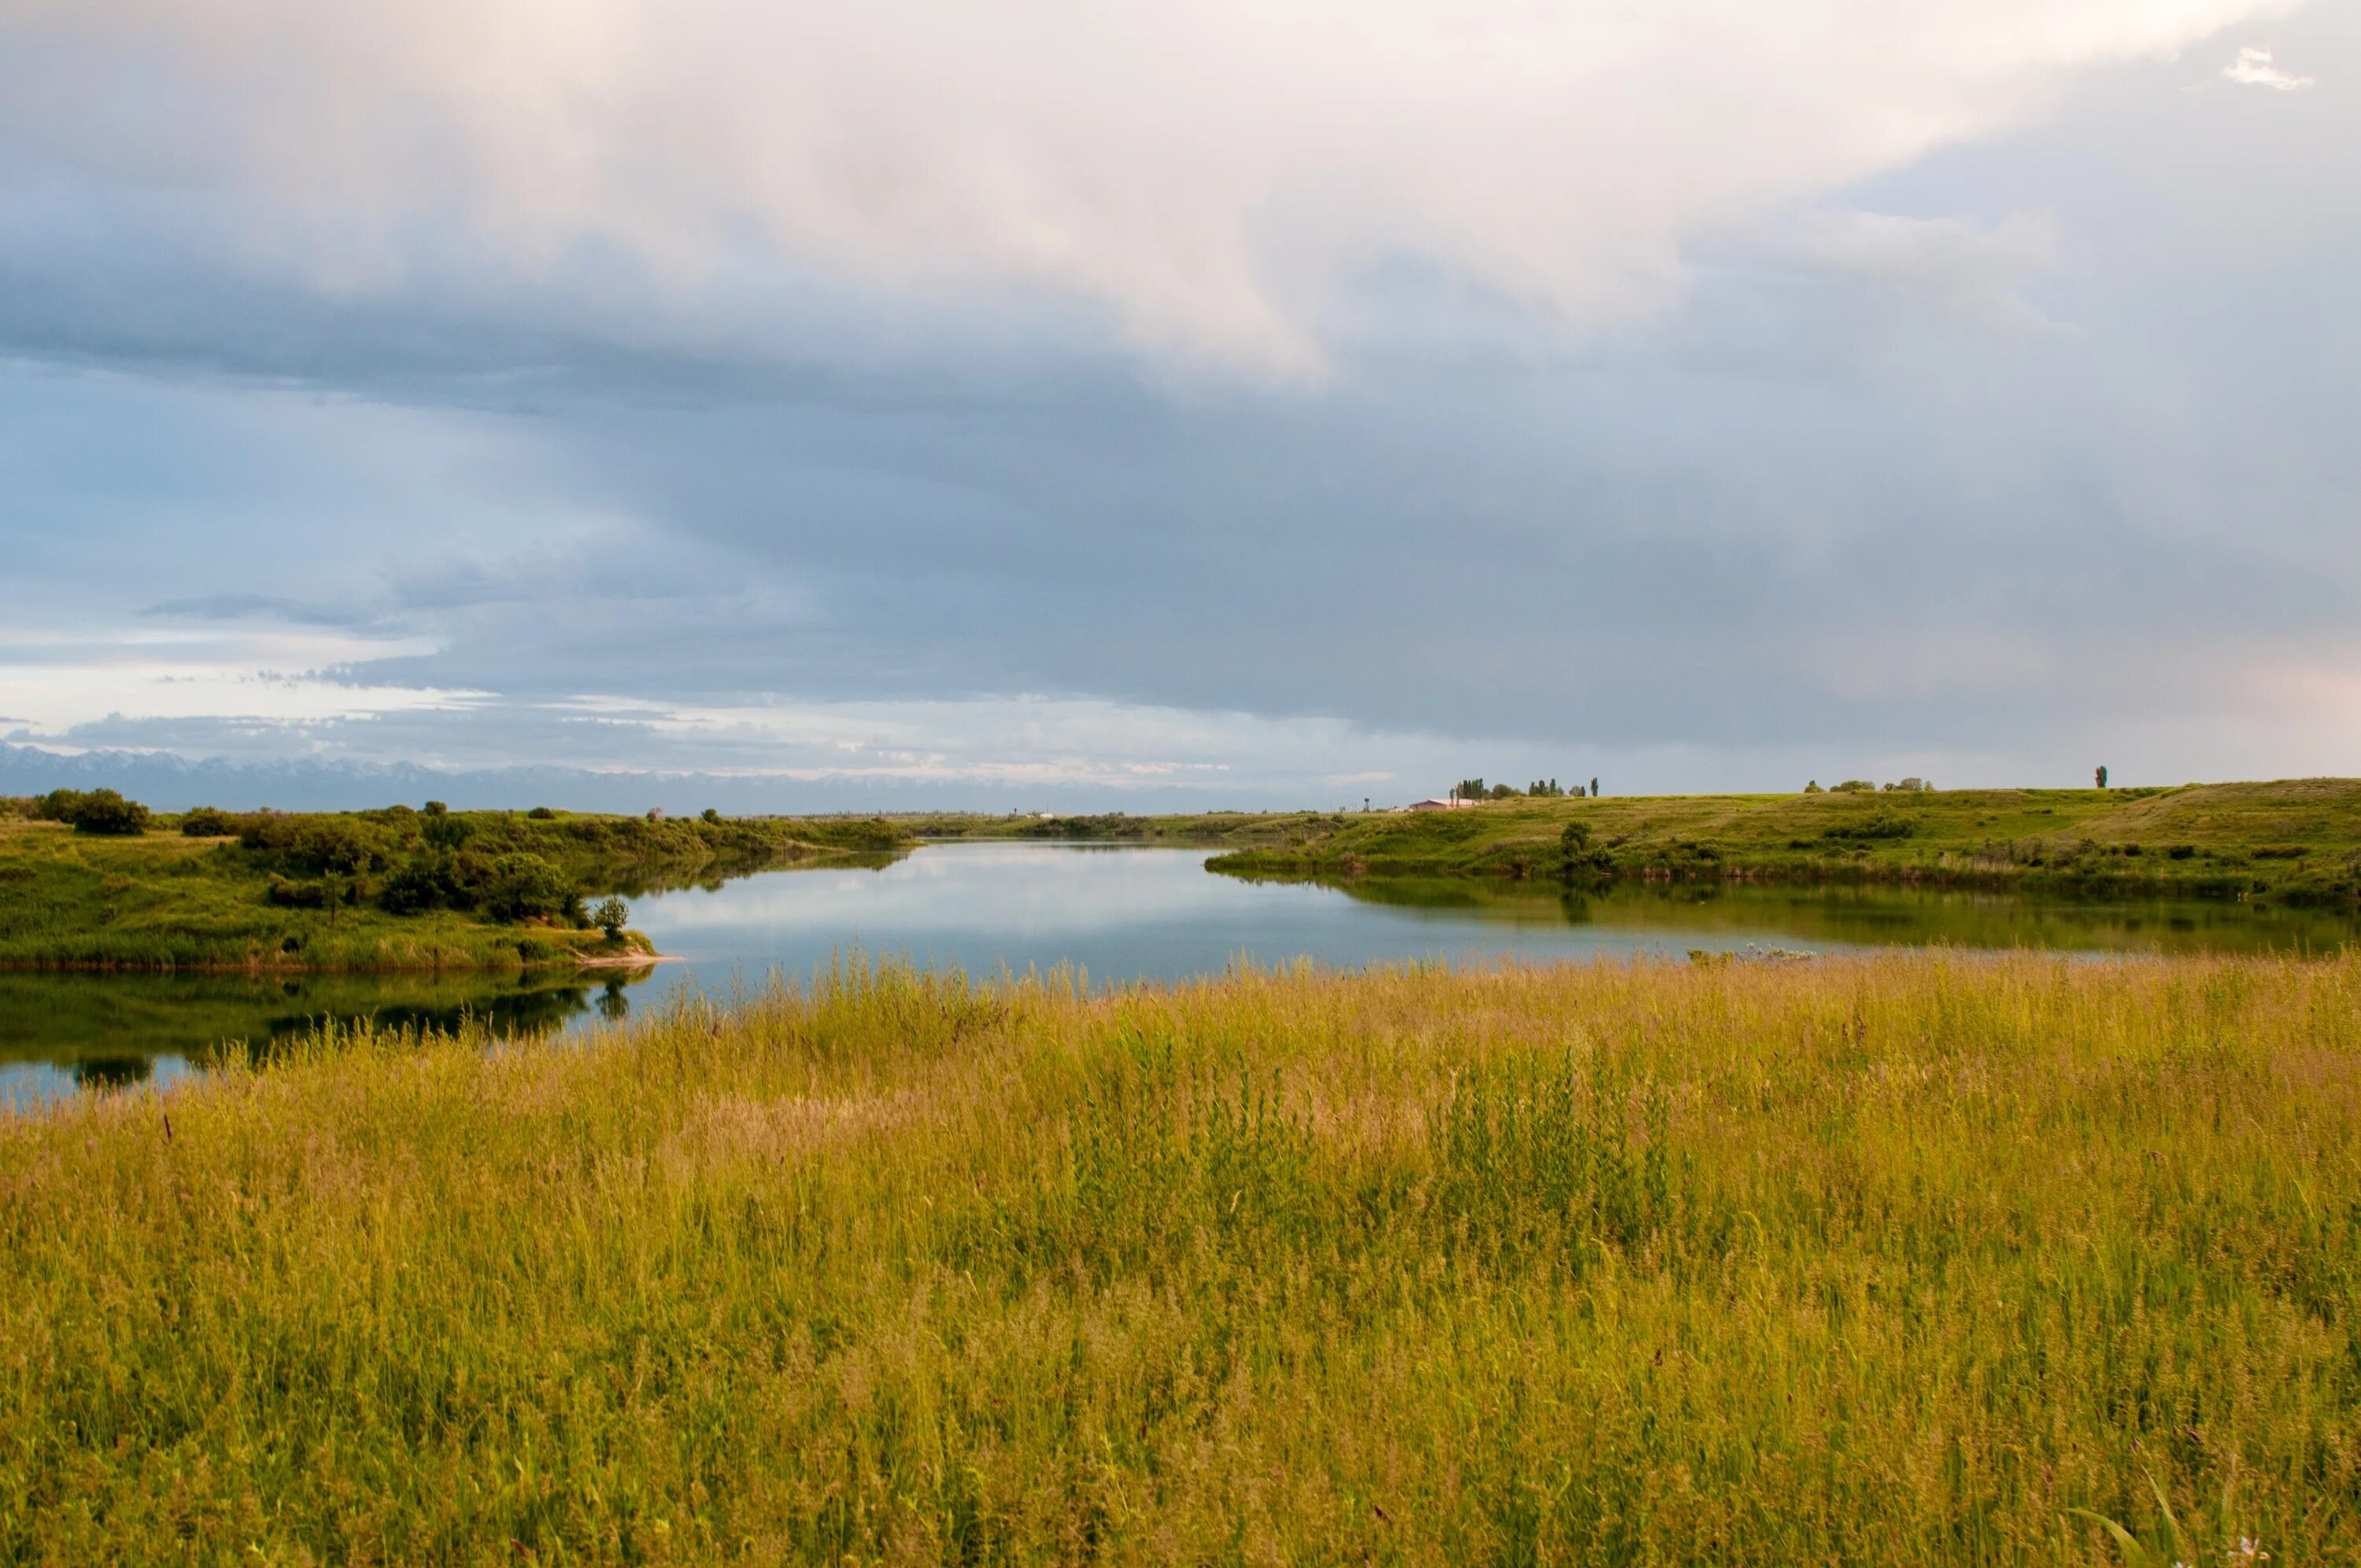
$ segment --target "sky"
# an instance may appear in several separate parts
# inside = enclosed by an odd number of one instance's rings
[[[785,809],[1325,807],[1435,795],[1461,777],[1599,779],[1610,794],[1765,788],[1918,774],[1941,785],[2178,782],[2361,772],[2361,5],[2327,0],[1299,0],[1299,4],[658,0],[0,0],[0,743],[260,771],[295,806],[312,779],[427,768],[547,793],[580,774],[730,782],[729,799]]]

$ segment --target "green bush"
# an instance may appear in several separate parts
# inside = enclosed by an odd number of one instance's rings
[[[404,916],[461,905],[460,892],[452,876],[451,857],[432,850],[416,854],[394,867],[380,886],[378,902],[389,913]]]
[[[476,827],[470,819],[431,809],[423,817],[421,828],[422,836],[429,845],[445,850],[456,850],[475,836]],[[440,804],[429,802],[430,807]]]
[[[77,832],[95,835],[129,836],[144,832],[151,822],[151,813],[144,805],[127,799],[113,789],[103,788],[84,793],[59,792],[73,795],[62,817]]]
[[[227,837],[240,834],[243,824],[241,818],[214,807],[207,806],[192,809],[181,817],[180,832],[186,837]]]
[[[274,873],[269,885],[268,898],[272,905],[289,908],[315,909],[327,907],[333,902],[329,886],[323,881],[296,881]]]
[[[1835,842],[1861,842],[1872,840],[1897,839],[1911,836],[1916,830],[1916,824],[1908,817],[1881,806],[1860,820],[1833,826],[1824,830],[1822,839]]]
[[[500,856],[492,862],[479,905],[485,914],[497,920],[511,923],[535,917],[580,919],[580,896],[556,867],[535,854],[517,853]]]
[[[353,876],[386,869],[391,862],[391,839],[384,830],[356,817],[338,816],[293,816],[262,812],[246,820],[239,833],[243,848],[275,855],[282,871],[316,874],[335,873]]]
[[[67,822],[82,797],[82,792],[60,787],[35,798],[33,815],[38,820]]]

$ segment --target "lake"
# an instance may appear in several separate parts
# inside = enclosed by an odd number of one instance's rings
[[[873,864],[774,871],[633,898],[632,923],[682,961],[603,977],[86,975],[0,971],[0,1104],[30,1105],[88,1087],[168,1081],[198,1069],[226,1038],[265,1046],[332,1017],[446,1025],[473,1014],[505,1031],[581,1028],[649,1010],[683,987],[712,992],[807,976],[841,952],[891,955],[984,975],[1071,966],[1093,984],[1214,974],[1240,958],[1266,965],[1305,958],[1339,969],[1411,960],[1586,959],[1775,948],[1826,953],[1940,943],[1980,949],[2032,947],[2080,953],[2329,951],[2361,938],[2361,921],[2349,912],[2280,909],[2224,901],[2088,902],[1906,889],[1620,884],[1600,893],[1571,893],[1553,885],[1433,878],[1366,879],[1347,885],[1238,879],[1205,872],[1206,850],[988,842],[939,844]]]

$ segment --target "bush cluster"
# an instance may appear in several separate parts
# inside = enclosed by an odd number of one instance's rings
[[[181,819],[180,831],[185,837],[227,837],[238,835],[244,827],[245,817],[210,806],[202,806],[185,813]]]
[[[300,907],[333,907],[344,899],[372,900],[389,913],[408,916],[443,908],[511,923],[537,918],[586,926],[582,891],[556,862],[522,846],[546,838],[545,817],[524,817],[525,827],[505,814],[478,817],[453,815],[431,803],[423,814],[404,807],[333,816],[258,813],[239,820],[240,847],[266,861],[273,872],[272,901]]]
[[[145,832],[153,818],[148,807],[108,787],[83,791],[60,788],[38,798],[34,814],[39,819],[60,821],[71,826],[78,832],[98,835],[128,836]]]

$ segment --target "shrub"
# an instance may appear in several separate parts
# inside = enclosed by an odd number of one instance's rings
[[[557,814],[555,810],[545,806],[537,806],[526,813],[529,818],[536,820],[551,820],[555,818]]]
[[[700,814],[700,820],[708,824],[719,824],[722,819],[721,815],[716,808],[707,807]]]
[[[1909,818],[1881,806],[1858,821],[1833,826],[1823,831],[1822,839],[1837,842],[1860,842],[1906,838],[1916,830],[1916,824]]]
[[[35,798],[33,815],[38,819],[69,823],[72,812],[82,798],[82,792],[60,787]]]
[[[618,939],[629,918],[629,907],[621,898],[610,896],[597,905],[590,915],[590,922],[602,931],[609,941]]]
[[[206,806],[192,809],[182,817],[180,826],[181,834],[190,837],[226,837],[239,834],[242,826],[240,819],[215,807]]]
[[[1833,793],[1875,793],[1876,786],[1872,781],[1858,779],[1843,781],[1833,787]]]
[[[279,906],[305,909],[317,909],[328,906],[332,899],[328,885],[323,881],[298,882],[274,873],[267,894],[270,903]]]
[[[1576,819],[1566,824],[1561,834],[1562,872],[1569,877],[1580,874],[1604,872],[1611,870],[1612,859],[1605,849],[1593,847],[1591,828],[1586,823]]]
[[[1807,795],[1814,794],[1825,793],[1816,781],[1807,781],[1803,793]]]
[[[555,866],[540,857],[527,852],[499,856],[491,864],[479,904],[485,913],[495,919],[510,923],[533,918],[580,917],[580,896]]]
[[[395,868],[383,881],[378,902],[390,913],[406,916],[462,903],[461,893],[453,880],[451,861],[447,856],[432,851],[413,855]]]
[[[452,816],[441,811],[428,811],[421,826],[422,838],[430,845],[440,850],[456,850],[466,844],[476,833],[475,823],[465,817]]]
[[[70,823],[77,832],[98,835],[128,836],[144,832],[151,822],[151,814],[144,805],[127,799],[113,789],[103,788],[76,795],[62,819]]]
[[[368,826],[350,817],[317,817],[301,819],[283,854],[291,864],[304,870],[349,875],[382,869],[390,862],[385,839]]]

